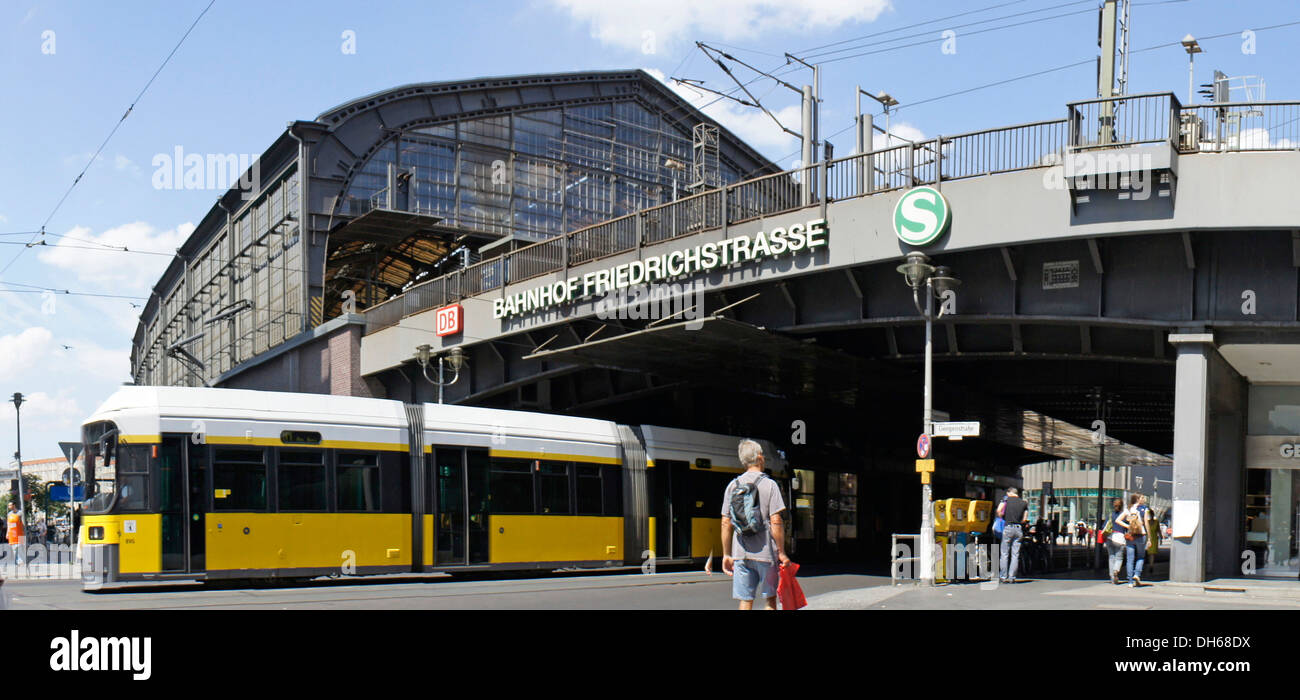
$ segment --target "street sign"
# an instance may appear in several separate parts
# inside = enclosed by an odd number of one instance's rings
[[[932,424],[932,434],[935,436],[941,436],[956,440],[960,440],[964,437],[978,437],[980,433],[980,423],[977,421],[960,421],[958,422],[936,422]]]
[[[931,459],[918,459],[916,462],[916,471],[920,473],[926,473],[933,472],[935,468],[935,460]]]
[[[66,504],[69,500],[68,486],[56,483],[49,486],[49,499],[54,502]],[[80,485],[74,488],[73,499],[79,502],[84,500],[84,486]]]
[[[917,453],[919,458],[924,459],[930,457],[931,447],[930,437],[926,434],[922,433],[917,440]]]

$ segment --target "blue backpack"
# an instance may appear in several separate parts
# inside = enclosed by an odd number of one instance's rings
[[[766,525],[763,521],[760,505],[760,497],[757,485],[767,476],[761,475],[756,480],[741,482],[739,476],[733,481],[735,487],[732,491],[729,506],[729,517],[734,527],[743,535],[748,536],[757,534],[766,530]]]

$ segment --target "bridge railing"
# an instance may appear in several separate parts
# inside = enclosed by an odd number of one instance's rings
[[[1300,101],[1223,103],[1185,107],[1181,111],[1182,138],[1180,144],[1182,152],[1204,152],[1295,150],[1300,149]]]
[[[1067,116],[1070,132],[1069,148],[1076,151],[1137,145],[1167,143],[1176,147],[1180,128],[1179,119],[1181,105],[1173,93],[1164,92],[1101,98],[1067,103]]]

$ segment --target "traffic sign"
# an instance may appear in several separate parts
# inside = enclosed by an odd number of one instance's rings
[[[964,437],[978,437],[980,433],[980,423],[977,421],[960,421],[958,422],[936,422],[932,424],[932,434],[936,436],[944,436],[958,441]]]
[[[79,470],[70,467],[70,468],[64,470],[62,477],[62,483],[65,485],[79,485],[83,481]]]
[[[916,462],[916,472],[923,473],[933,472],[935,468],[935,460],[931,459],[918,459]]]
[[[922,433],[917,440],[917,453],[919,458],[924,459],[928,458],[930,456],[931,448],[931,443],[929,435]]]

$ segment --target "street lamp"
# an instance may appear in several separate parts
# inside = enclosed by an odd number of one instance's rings
[[[27,531],[25,493],[25,484],[22,471],[21,448],[21,430],[20,409],[25,397],[19,392],[14,392],[11,401],[15,406],[16,426],[16,441],[17,445],[15,456],[17,462],[18,484],[18,509],[24,535]]]
[[[441,353],[435,355],[430,345],[424,344],[417,347],[415,358],[420,365],[425,378],[431,383],[438,387],[438,403],[443,404],[444,387],[454,384],[458,380],[460,371],[464,368],[467,361],[463,349],[457,346],[450,349],[445,355]],[[438,364],[438,376],[436,380],[430,377],[427,370],[431,359],[436,359]],[[444,364],[449,364],[454,373],[450,381],[444,381]]]
[[[1194,81],[1193,77],[1194,73],[1194,54],[1203,52],[1197,41],[1191,34],[1187,34],[1180,42],[1186,51],[1189,57],[1189,78],[1188,105],[1194,104],[1194,98],[1193,87]]]
[[[947,266],[930,266],[928,256],[918,251],[913,251],[906,256],[906,262],[897,268],[912,291],[914,304],[925,320],[924,395],[923,432],[929,438],[932,434],[932,322],[944,314],[942,305],[936,316],[932,305],[936,298],[944,298],[960,284]],[[932,514],[931,486],[928,479],[923,479],[922,490],[922,517],[919,553],[922,584],[934,585],[934,524]],[[925,289],[925,306],[921,306],[920,299],[922,285]]]

